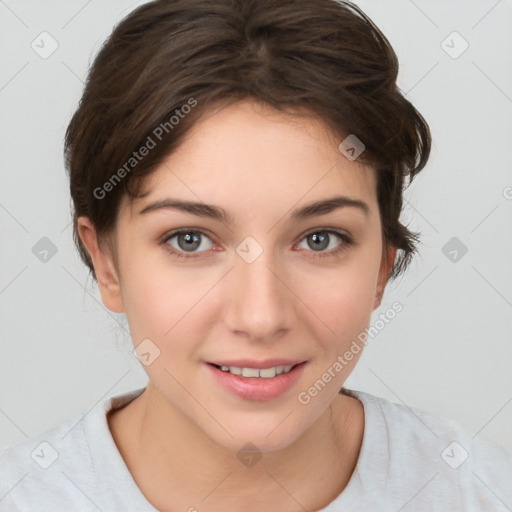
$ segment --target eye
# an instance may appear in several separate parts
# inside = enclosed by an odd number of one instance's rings
[[[334,256],[344,250],[348,249],[354,243],[351,237],[347,234],[341,231],[328,229],[323,230],[318,230],[307,233],[302,240],[306,243],[308,247],[313,249],[311,252],[319,254],[313,254],[313,257],[325,257]],[[335,239],[336,238],[341,242],[337,245],[334,245]]]
[[[198,229],[180,229],[172,232],[165,236],[162,242],[168,251],[172,254],[178,257],[197,257],[202,255],[199,253],[212,249],[213,245],[207,234],[203,231]],[[204,239],[209,241],[205,248]],[[201,248],[203,249],[199,251],[195,250]]]
[[[195,258],[203,256],[202,254],[215,247],[207,233],[200,229],[182,228],[165,235],[161,242],[166,250],[173,256],[187,258]],[[348,249],[354,242],[350,236],[344,232],[331,229],[318,229],[305,234],[302,240],[307,244],[306,251],[313,253],[311,257],[334,257],[343,251]],[[336,237],[338,240],[338,244],[334,246]]]

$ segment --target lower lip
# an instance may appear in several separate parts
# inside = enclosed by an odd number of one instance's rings
[[[265,401],[277,398],[295,385],[302,374],[306,361],[297,365],[288,373],[277,375],[272,378],[259,378],[238,376],[229,372],[225,372],[210,364],[205,363],[213,376],[221,386],[228,391],[244,399]]]

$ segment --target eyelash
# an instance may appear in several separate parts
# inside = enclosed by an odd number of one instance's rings
[[[343,243],[339,244],[334,250],[318,252],[314,251],[306,251],[313,253],[312,258],[333,257],[346,250],[355,243],[351,237],[342,231],[331,229],[315,229],[304,234],[300,241],[312,234],[321,233],[333,234],[339,237]],[[178,251],[172,248],[167,242],[174,237],[182,233],[199,233],[209,238],[211,237],[206,232],[199,228],[183,228],[172,231],[163,237],[162,243],[167,251],[173,256],[180,258],[185,258],[189,259],[193,258],[202,257],[203,253],[208,251],[201,251],[194,253],[187,253],[182,251]]]

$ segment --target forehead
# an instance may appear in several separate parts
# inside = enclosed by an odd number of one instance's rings
[[[244,101],[210,113],[195,124],[179,147],[145,180],[144,189],[147,193],[145,197],[134,201],[131,206],[132,212],[150,199],[164,198],[168,194],[191,200],[242,207],[252,206],[260,209],[264,204],[268,209],[280,205],[291,207],[295,204],[334,195],[338,193],[360,198],[369,203],[376,203],[376,177],[373,169],[358,162],[348,160],[338,149],[340,141],[321,120],[304,115],[290,115],[252,101]]]

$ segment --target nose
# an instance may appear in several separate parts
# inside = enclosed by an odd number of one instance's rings
[[[253,341],[265,342],[275,340],[291,328],[296,318],[296,299],[290,288],[289,280],[284,270],[276,265],[270,251],[264,251],[257,259],[250,263],[235,255],[235,267],[228,277],[225,299],[224,319],[229,329],[235,334],[242,335]]]

